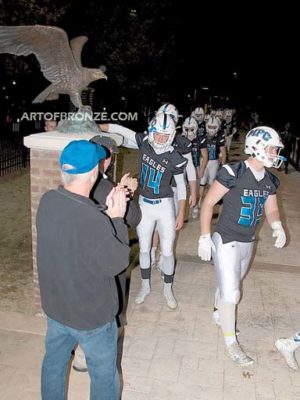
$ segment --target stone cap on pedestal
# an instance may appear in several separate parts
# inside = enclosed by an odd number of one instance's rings
[[[93,133],[76,134],[68,133],[63,133],[56,131],[51,131],[49,132],[45,132],[34,134],[24,137],[24,145],[28,148],[33,149],[56,150],[61,151],[70,141],[77,140],[89,140],[97,134]],[[102,132],[98,132],[100,136],[106,136],[111,138],[115,140],[118,146],[122,145],[123,141],[123,137],[117,134],[107,134]]]

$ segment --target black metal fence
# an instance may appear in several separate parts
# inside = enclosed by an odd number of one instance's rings
[[[0,176],[15,172],[23,168],[25,168],[29,165],[30,157],[30,150],[23,145],[23,137],[19,135],[13,134],[11,133],[10,135],[0,136]]]

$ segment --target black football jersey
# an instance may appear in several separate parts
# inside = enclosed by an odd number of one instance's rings
[[[202,123],[198,125],[197,136],[196,138],[192,140],[192,155],[193,163],[195,167],[199,167],[200,165],[201,149],[203,148],[207,148],[207,139],[205,129],[205,122],[203,121]]]
[[[199,137],[199,138],[203,136],[204,134],[205,136],[205,130],[206,132],[205,125],[205,121],[203,121],[199,124],[198,125],[197,133],[197,137]]]
[[[229,135],[233,134],[236,129],[236,122],[233,118],[228,124],[226,121],[223,121],[222,125],[222,129],[224,132],[225,136],[231,136]]]
[[[261,220],[263,213],[264,205],[269,195],[275,194],[280,183],[276,176],[266,169],[264,178],[260,181],[257,181],[250,168],[246,166],[245,162],[242,161],[237,163],[223,166],[218,173],[216,180],[230,190],[223,196],[223,208],[215,229],[216,232],[220,233],[224,244],[232,241],[249,242],[255,240],[255,232]]]
[[[142,133],[136,133],[136,141],[140,151],[140,194],[146,198],[155,199],[160,198],[173,197],[173,191],[171,185],[172,179],[174,175],[183,174],[187,161],[179,152],[172,147],[171,150],[161,154],[156,154],[154,150],[148,141],[148,134]]]
[[[203,148],[207,148],[207,141],[205,133],[204,135],[197,137],[191,141],[192,145],[192,155],[193,163],[195,167],[199,167],[200,165],[201,149]]]
[[[207,140],[208,158],[210,160],[215,160],[219,158],[220,148],[221,147],[225,146],[225,139],[224,130],[220,130],[213,138],[209,138],[209,136],[207,136]]]

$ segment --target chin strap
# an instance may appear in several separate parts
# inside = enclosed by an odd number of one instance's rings
[[[169,151],[174,148],[171,146],[173,145],[168,145],[165,147],[159,148],[155,148],[153,145],[153,148],[155,152],[155,153],[159,155]]]

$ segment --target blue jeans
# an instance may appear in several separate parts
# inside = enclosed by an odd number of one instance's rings
[[[42,400],[66,400],[66,377],[72,351],[78,342],[85,353],[90,379],[90,400],[118,400],[120,396],[120,385],[117,364],[117,326],[115,320],[99,328],[85,331],[74,329],[48,318],[47,332],[45,341],[46,351],[43,361],[41,383]]]

